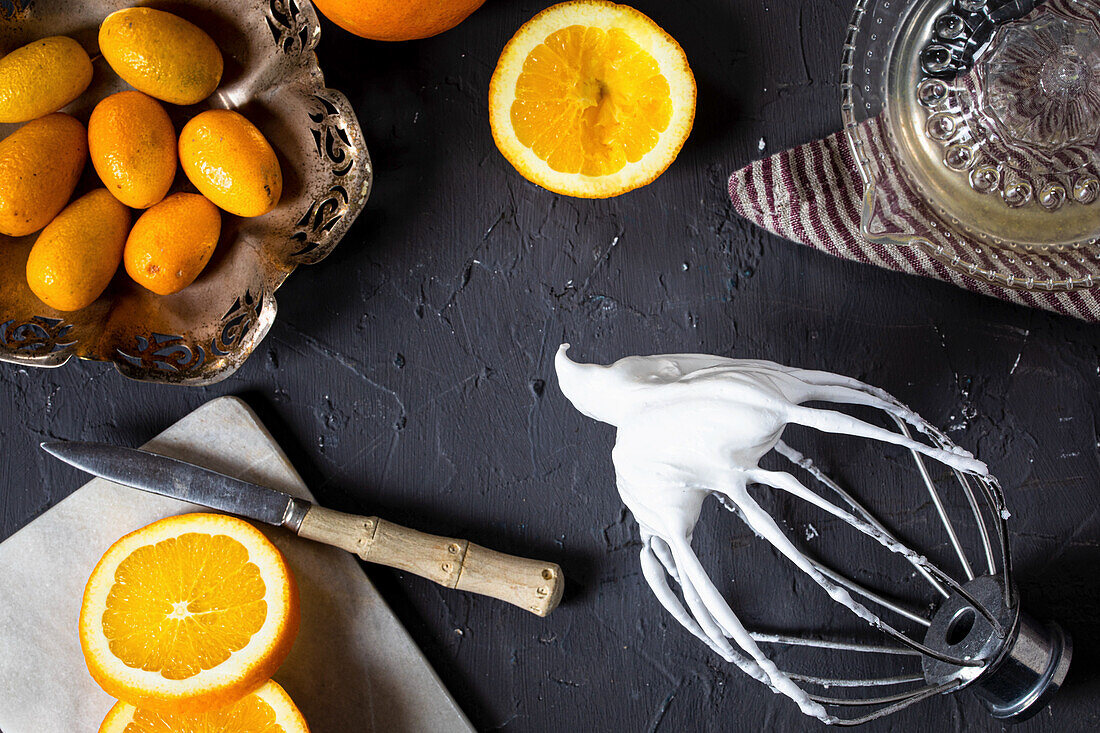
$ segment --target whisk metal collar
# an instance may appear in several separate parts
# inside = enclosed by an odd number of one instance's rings
[[[1015,722],[1024,720],[1038,712],[1065,681],[1072,655],[1072,644],[1060,627],[1053,623],[1042,624],[1021,611],[1012,598],[1006,600],[1000,578],[981,576],[966,584],[968,592],[998,618],[1008,633],[1002,635],[962,597],[955,595],[943,602],[933,616],[923,643],[938,651],[963,657],[988,660],[983,668],[959,667],[931,657],[923,657],[922,668],[926,682],[935,685],[955,678],[971,688],[995,718]]]

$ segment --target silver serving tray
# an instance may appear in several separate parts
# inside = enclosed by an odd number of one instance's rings
[[[20,238],[0,237],[0,360],[28,366],[59,367],[73,357],[113,363],[124,376],[143,381],[204,386],[226,378],[242,365],[270,329],[276,314],[275,292],[298,265],[317,263],[329,254],[349,228],[369,197],[373,176],[369,155],[355,114],[344,94],[326,87],[314,50],[321,34],[316,13],[308,0],[190,0],[140,3],[178,14],[207,31],[219,45],[226,64],[221,86],[206,102],[189,107],[165,105],[178,131],[189,118],[206,108],[235,108],[257,125],[278,152],[284,176],[284,190],[278,208],[263,217],[243,219],[223,213],[222,238],[210,263],[194,284],[178,294],[160,297],[132,283],[122,269],[98,301],[80,311],[65,313],[49,309],[32,294],[25,280],[25,259],[38,234]],[[95,103],[110,94],[128,88],[97,53],[98,24],[108,13],[136,4],[129,0],[0,0],[0,55],[42,36],[64,34],[79,40],[92,57],[95,71],[90,88],[66,110],[85,123]],[[101,185],[89,161],[75,195]],[[194,190],[179,171],[173,190]],[[19,126],[0,125],[0,140]]]

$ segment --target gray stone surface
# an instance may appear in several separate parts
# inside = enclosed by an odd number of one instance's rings
[[[839,129],[838,65],[851,0],[708,0],[636,3],[682,43],[696,72],[700,90],[697,125],[680,158],[662,178],[639,192],[608,201],[580,201],[543,192],[517,175],[495,150],[487,124],[486,90],[497,56],[512,32],[549,2],[491,0],[465,24],[436,39],[393,46],[360,41],[326,23],[319,51],[328,81],[355,101],[377,168],[376,189],[365,213],[328,261],[295,274],[279,295],[281,312],[271,334],[237,376],[211,389],[180,389],[128,383],[97,364],[73,364],[51,373],[0,365],[0,440],[0,537],[8,535],[84,482],[82,477],[37,451],[37,441],[53,436],[140,443],[213,395],[240,394],[259,412],[320,500],[337,509],[372,511],[417,528],[464,537],[503,551],[543,556],[561,562],[569,579],[564,606],[545,621],[487,599],[446,592],[417,578],[371,567],[369,573],[476,726],[485,730],[727,731],[820,729],[785,702],[719,661],[663,613],[638,571],[636,528],[616,497],[609,455],[613,433],[573,412],[553,382],[552,355],[562,339],[573,342],[575,358],[609,361],[630,353],[697,351],[766,359],[849,374],[888,389],[986,460],[1004,482],[1014,514],[1013,541],[1024,601],[1034,614],[1058,617],[1075,635],[1077,657],[1066,691],[1022,731],[1099,729],[1100,497],[1097,492],[1098,331],[1095,327],[969,294],[946,285],[842,262],[770,237],[732,217],[724,188],[728,172],[758,156],[761,138],[769,153]],[[698,553],[737,606],[756,624],[854,627],[741,527],[733,516],[710,506],[697,533]],[[861,491],[906,537],[939,557],[945,549],[914,493],[900,490],[913,473],[899,456],[877,457],[866,447],[823,443],[815,453],[837,478]],[[870,730],[999,730],[972,698],[933,699]],[[896,568],[833,525],[805,518],[785,499],[777,507],[799,533],[811,522],[821,534],[810,546],[883,578]],[[783,666],[847,672],[824,657],[782,656]]]

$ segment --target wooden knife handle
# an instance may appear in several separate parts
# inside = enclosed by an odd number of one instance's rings
[[[564,586],[563,572],[557,564],[521,558],[489,550],[467,541],[436,536],[403,527],[375,517],[356,516],[312,505],[303,519],[298,534],[303,537],[335,546],[357,555],[366,561],[408,571],[447,587],[474,592],[508,602],[543,618],[559,604]]]

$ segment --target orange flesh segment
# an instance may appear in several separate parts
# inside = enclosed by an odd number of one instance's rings
[[[244,648],[262,627],[267,615],[266,588],[258,567],[249,561],[246,547],[230,536],[188,533],[137,549],[119,564],[102,619],[103,631],[113,653],[129,667],[155,672],[170,680],[188,679],[227,660],[232,653]]]
[[[285,733],[285,729],[276,722],[276,713],[267,703],[255,695],[250,695],[231,706],[220,710],[197,715],[183,716],[157,714],[144,710],[136,711],[131,722],[124,728],[123,733]]]
[[[657,145],[660,134],[669,126],[673,112],[670,87],[656,60],[621,30],[572,25],[552,33],[528,55],[516,83],[516,98],[509,113],[517,139],[557,172],[597,176],[610,175],[637,161]]]

